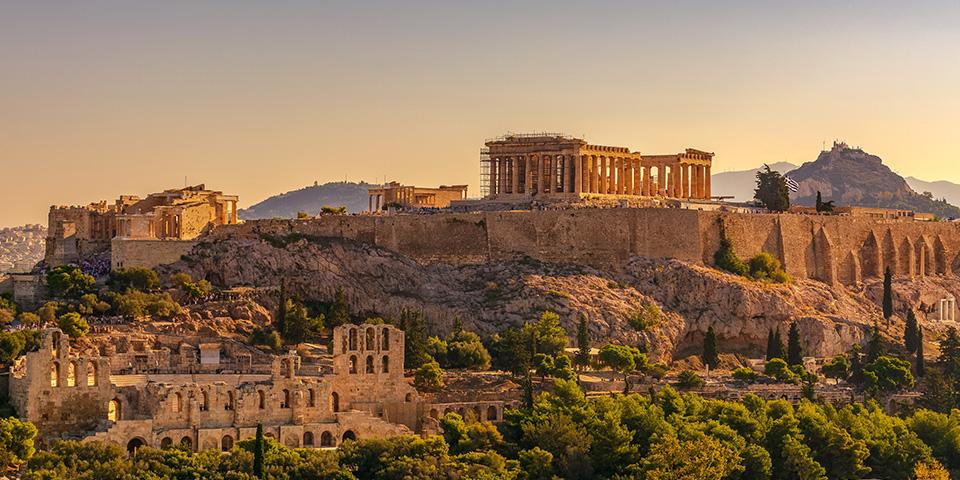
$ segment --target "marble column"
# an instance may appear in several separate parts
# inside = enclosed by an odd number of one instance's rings
[[[643,196],[650,196],[650,168],[645,166],[641,166],[641,190]]]
[[[712,166],[708,165],[703,168],[705,168],[704,179],[705,189],[704,196],[708,199],[712,198],[711,183],[711,167]]]
[[[538,164],[537,169],[538,178],[537,187],[537,193],[538,195],[542,193],[546,190],[545,183],[547,179],[546,174],[546,167],[549,163],[549,156],[545,155],[540,155]]]
[[[599,189],[599,168],[598,159],[596,155],[589,156],[590,168],[590,184],[589,193],[598,193]]]
[[[687,165],[680,165],[680,181],[681,197],[686,198],[690,197],[689,180],[690,167]]]
[[[491,158],[488,163],[489,167],[488,186],[488,195],[496,195],[496,181],[497,165],[498,159],[494,158]]]
[[[549,168],[549,178],[550,176],[549,184],[550,188],[548,193],[557,193],[557,183],[558,178],[557,169],[558,156],[553,154],[550,158]]]
[[[599,185],[598,193],[604,194],[608,193],[607,188],[608,177],[607,166],[607,158],[601,155],[598,155],[599,168],[598,187]]]
[[[511,192],[509,193],[515,194],[519,193],[519,169],[520,157],[516,156],[512,156],[510,161],[512,169],[511,168],[512,173]]]
[[[633,159],[626,159],[625,178],[626,183],[625,188],[625,194],[630,195],[634,195],[634,178],[635,176],[634,163]]]
[[[533,179],[533,155],[526,155],[524,159],[525,164],[524,181],[524,193],[529,196],[533,193],[532,187]]]

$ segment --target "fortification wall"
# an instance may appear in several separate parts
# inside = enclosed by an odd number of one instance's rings
[[[137,266],[147,268],[152,268],[158,265],[175,262],[188,253],[200,241],[194,240],[165,240],[123,239],[118,237],[111,240],[111,262],[112,268]]]
[[[764,250],[779,260],[789,275],[802,279],[813,278],[829,283],[851,284],[870,276],[880,276],[888,265],[895,276],[960,274],[960,225],[952,223],[873,219],[864,217],[781,214],[754,214],[663,208],[614,208],[531,211],[508,211],[455,214],[378,216],[334,216],[297,220],[261,220],[216,227],[215,235],[242,233],[278,235],[297,233],[348,238],[391,249],[424,263],[466,264],[529,258],[547,262],[573,263],[609,268],[623,268],[633,255],[676,259],[710,266],[721,239],[721,225],[739,257],[747,259]]]

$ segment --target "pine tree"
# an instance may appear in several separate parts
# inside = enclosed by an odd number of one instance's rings
[[[867,353],[866,363],[872,363],[878,359],[879,357],[883,355],[883,343],[880,331],[879,322],[875,321],[871,334],[871,338],[869,342],[869,347]]]
[[[281,278],[281,282],[279,296],[279,300],[275,322],[275,328],[282,336],[286,331],[286,322],[288,307],[286,283],[285,278]]]
[[[922,331],[922,327],[917,326],[917,330],[916,363],[916,373],[917,377],[923,377],[925,372],[924,355],[923,348]]]
[[[524,408],[528,410],[533,408],[533,385],[531,373],[528,369],[523,383],[524,398],[523,405],[524,403]]]
[[[717,338],[714,328],[711,324],[706,334],[703,346],[703,361],[711,370],[716,369],[719,363],[719,356]]]
[[[904,338],[904,344],[906,351],[911,353],[916,352],[918,340],[918,323],[913,308],[908,309],[905,329]]]
[[[580,317],[580,322],[578,326],[577,340],[578,342],[578,350],[575,357],[575,362],[580,369],[590,364],[590,339],[588,327],[588,322],[586,316],[581,314]]]
[[[335,293],[333,303],[330,308],[329,313],[329,317],[330,327],[337,327],[351,322],[349,311],[349,305],[345,297],[342,287],[338,287]]]
[[[884,280],[884,285],[882,306],[884,318],[888,319],[893,315],[892,292],[892,274],[889,266],[885,269]]]
[[[861,348],[858,344],[854,344],[852,350],[850,357],[850,376],[848,381],[853,384],[861,384],[863,381],[863,366],[861,356]]]
[[[768,330],[768,336],[766,350],[766,360],[768,361],[775,358],[776,353],[775,338],[774,333],[772,327]]]
[[[409,369],[415,369],[430,361],[426,351],[427,335],[420,312],[410,312],[405,310],[401,316],[401,324],[405,325],[404,345],[405,343],[404,360],[404,368]]]
[[[792,322],[788,332],[787,363],[790,365],[802,365],[803,362],[802,357],[802,349],[799,336],[798,328],[796,322]]]
[[[258,423],[257,428],[254,446],[254,454],[253,473],[256,478],[263,479],[264,477],[264,442],[263,427],[262,423]]]
[[[774,354],[775,354],[772,358],[786,359],[786,350],[784,345],[782,339],[780,331],[779,326],[775,333],[774,338]]]

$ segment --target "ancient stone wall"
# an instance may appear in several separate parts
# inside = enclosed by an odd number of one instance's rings
[[[465,264],[529,258],[541,261],[581,264],[621,269],[633,255],[676,259],[710,266],[721,239],[721,225],[738,255],[745,260],[764,250],[780,260],[788,274],[801,279],[816,279],[829,283],[852,284],[868,276],[880,276],[888,265],[896,276],[923,275],[951,275],[960,271],[960,225],[944,222],[873,219],[868,217],[733,213],[670,208],[615,208],[530,211],[513,211],[454,214],[379,216],[332,216],[300,220],[256,220],[236,225],[217,226],[214,235],[245,233],[276,235],[295,233],[349,238],[394,250],[423,263]]]
[[[160,240],[138,239],[124,239],[116,236],[111,242],[111,264],[113,268],[137,266],[147,268],[152,268],[161,264],[170,263],[179,260],[181,256],[186,255],[199,242],[195,240]]]

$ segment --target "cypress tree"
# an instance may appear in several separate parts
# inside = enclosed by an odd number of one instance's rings
[[[787,363],[790,365],[802,365],[802,349],[800,342],[798,329],[796,322],[792,322],[788,334],[787,357]]]
[[[893,315],[892,292],[892,274],[889,266],[885,269],[884,280],[883,301],[882,305],[883,313],[885,319],[889,319]]]
[[[786,360],[786,350],[784,346],[780,332],[779,326],[775,333],[774,338],[774,350],[775,355],[770,358],[778,358]]]
[[[917,377],[923,377],[925,369],[924,358],[923,346],[922,333],[922,327],[917,326],[917,332],[916,365],[916,373]]]
[[[822,211],[822,199],[821,192],[817,190],[816,202],[815,206],[818,213]]]
[[[409,369],[414,369],[418,368],[429,361],[426,351],[426,346],[427,338],[421,314],[418,312],[410,312],[405,310],[402,314],[401,321],[405,327],[404,341],[405,345],[404,356],[404,368]]]
[[[858,344],[854,344],[850,358],[850,376],[848,381],[853,384],[861,384],[863,381],[863,366],[861,358],[861,348]]]
[[[333,303],[330,308],[329,312],[330,324],[331,327],[335,327],[350,323],[351,319],[349,313],[349,305],[345,297],[342,287],[338,287],[335,293]]]
[[[286,321],[288,310],[286,283],[285,278],[281,278],[281,282],[279,296],[279,300],[275,322],[275,328],[282,336],[286,331]]]
[[[915,314],[912,308],[909,308],[907,314],[904,338],[904,344],[906,351],[911,353],[915,352],[917,348],[919,327]]]
[[[533,386],[531,373],[528,368],[525,378],[523,382],[524,396],[524,408],[528,410],[532,409],[533,405]]]
[[[263,479],[264,477],[264,448],[263,427],[262,423],[258,423],[257,428],[254,446],[254,454],[253,473],[256,478]]]
[[[703,346],[703,362],[709,366],[711,370],[715,369],[719,363],[719,354],[716,334],[713,326],[711,324],[706,334]]]
[[[586,367],[590,362],[590,340],[588,326],[588,322],[586,316],[581,314],[577,334],[578,350],[575,359],[577,365],[581,368]]]
[[[768,336],[766,350],[766,360],[768,361],[775,357],[776,351],[775,342],[775,338],[774,333],[772,327],[768,330]]]
[[[875,321],[868,349],[866,363],[871,363],[877,360],[881,356],[883,355],[883,347],[882,336],[881,338],[879,323]]]

